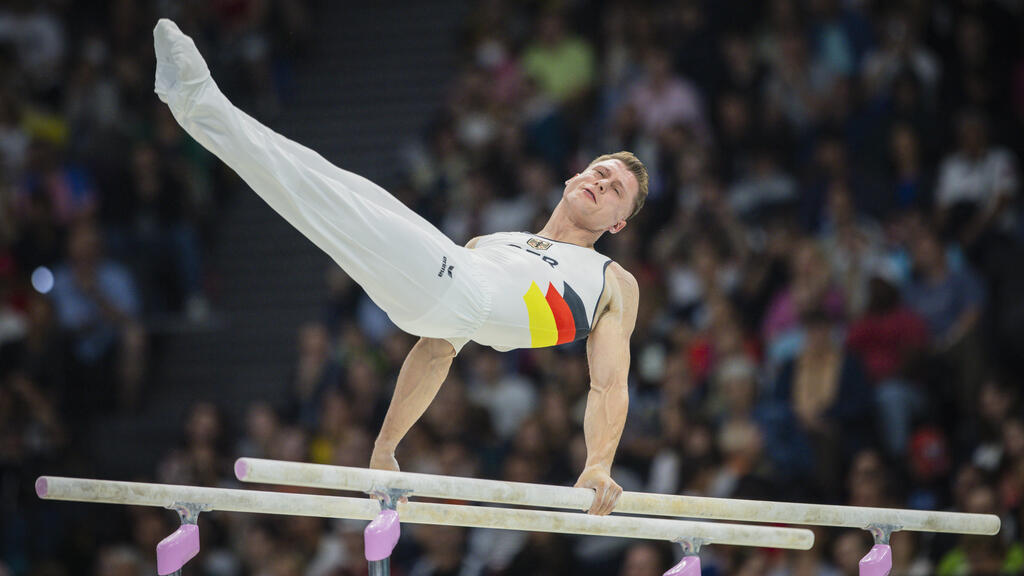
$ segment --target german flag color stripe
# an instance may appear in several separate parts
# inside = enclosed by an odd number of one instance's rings
[[[575,335],[576,327],[573,319],[573,315],[568,305],[561,295],[550,282],[546,294],[546,300],[553,314],[557,328],[558,336],[556,344],[561,344],[573,341]]]
[[[580,296],[565,282],[564,287],[563,297],[569,308],[575,323],[575,334],[574,339],[578,340],[587,336],[590,328],[587,317],[585,307]]]
[[[564,284],[564,293],[560,294],[550,282],[545,295],[534,281],[531,286],[523,298],[527,308],[531,338],[531,347],[543,347],[566,343],[581,339],[589,333],[589,328],[585,308],[580,297],[568,284]]]
[[[529,289],[523,298],[527,307],[532,348],[543,347],[555,345],[558,340],[558,332],[555,318],[550,306],[536,283],[532,282]]]

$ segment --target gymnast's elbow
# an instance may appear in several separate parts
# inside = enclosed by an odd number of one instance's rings
[[[623,395],[628,395],[628,374],[616,371],[603,377],[598,377],[592,376],[590,382],[590,391],[602,395],[610,397],[620,397]]]

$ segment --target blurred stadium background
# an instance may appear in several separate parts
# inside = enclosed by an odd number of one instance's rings
[[[181,131],[153,94],[152,26],[168,15],[196,38],[224,92],[247,112],[340,165],[378,181],[459,242],[497,230],[536,230],[560,195],[562,181],[600,153],[629,148],[648,164],[652,178],[648,206],[622,233],[597,245],[638,277],[643,305],[632,345],[630,414],[613,475],[627,490],[997,513],[1005,523],[999,538],[896,534],[894,574],[1018,574],[1024,570],[1021,530],[1024,489],[1024,259],[1018,167],[1024,132],[1024,5],[1018,0],[407,1],[275,0],[10,0],[0,4],[0,576],[153,575],[154,546],[177,525],[170,511],[40,502],[31,491],[39,473],[232,487],[231,462],[239,455],[365,466],[410,337],[397,331],[348,278]],[[398,450],[404,470],[571,485],[585,456],[580,421],[589,379],[580,346],[501,354],[470,344],[461,354],[438,399]],[[534,575],[658,575],[677,551],[649,543],[434,527],[407,530],[393,562],[395,573],[413,576]],[[203,515],[204,551],[186,573],[216,576],[357,576],[365,573],[360,523],[235,515]],[[851,575],[871,542],[864,532],[819,530],[815,550],[800,553],[722,548],[706,552],[705,575]]]

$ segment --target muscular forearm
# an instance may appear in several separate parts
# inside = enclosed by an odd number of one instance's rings
[[[416,421],[422,416],[446,378],[455,352],[447,342],[421,339],[412,349],[404,362],[397,379],[396,388],[382,427],[375,444],[375,449],[391,453]]]
[[[625,380],[621,383],[602,386],[592,386],[588,398],[584,421],[584,431],[588,457],[587,455],[586,468],[598,468],[606,472],[610,472],[615,453],[625,425],[628,407],[628,392]]]

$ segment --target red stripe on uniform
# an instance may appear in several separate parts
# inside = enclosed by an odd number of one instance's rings
[[[573,316],[568,305],[561,295],[550,282],[545,297],[554,317],[558,333],[558,338],[556,345],[573,341],[575,337],[575,324]]]

